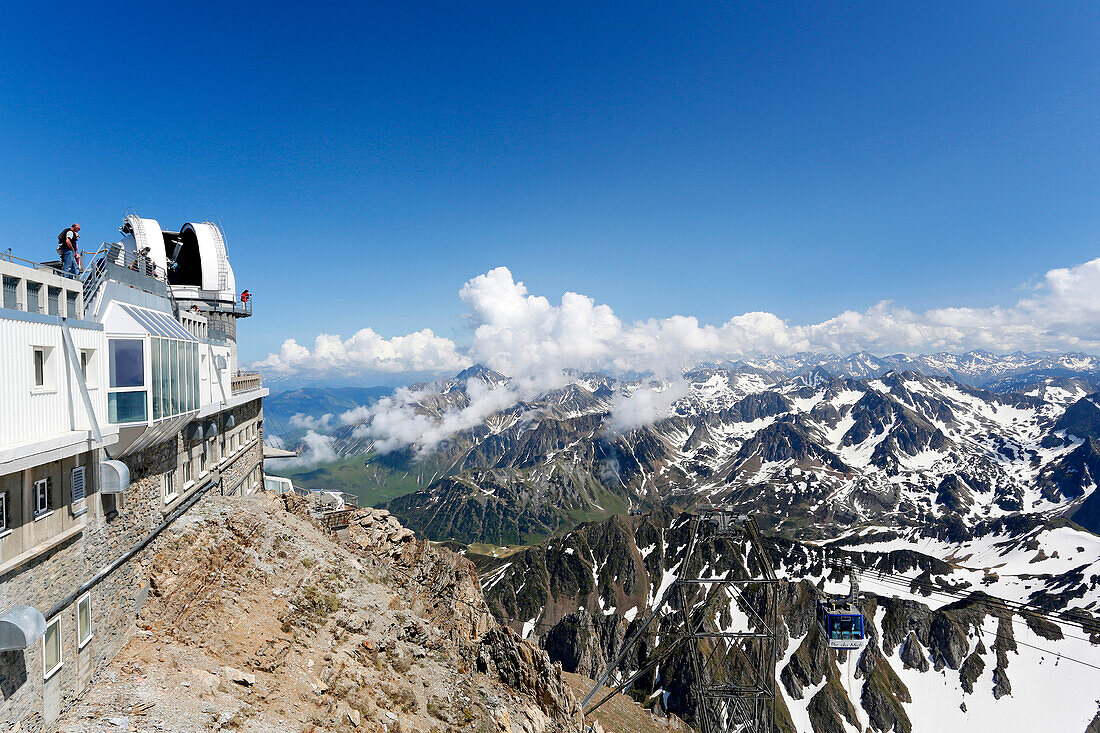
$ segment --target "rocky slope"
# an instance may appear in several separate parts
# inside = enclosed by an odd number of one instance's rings
[[[90,686],[84,698],[57,722],[58,731],[117,731],[421,731],[580,732],[577,701],[548,657],[491,618],[470,563],[449,551],[434,549],[382,512],[360,512],[342,544],[321,530],[295,500],[260,495],[244,499],[210,498],[170,528],[150,566],[150,592],[133,637],[119,657]]]
[[[901,533],[857,532],[825,547],[778,539],[769,541],[771,559],[782,579],[779,602],[777,718],[781,731],[823,731],[1085,730],[1099,714],[1094,692],[1100,682],[1100,539],[1066,524],[1035,523],[1028,527],[990,529],[981,539],[962,544],[904,537]],[[645,516],[619,517],[587,525],[504,559],[488,560],[482,572],[486,598],[495,616],[528,638],[536,639],[566,670],[592,676],[604,670],[627,636],[667,595],[682,567],[688,529],[686,518],[664,509]],[[837,653],[826,649],[815,621],[816,587],[835,594],[848,591],[844,577],[824,562],[847,557],[864,569],[859,606],[868,622],[869,641],[861,652]],[[651,705],[691,716],[690,669],[686,655],[678,654],[640,681],[636,693]],[[749,577],[744,547],[740,540],[718,539],[705,559],[707,577]],[[641,649],[651,648],[674,627],[674,599],[651,628]],[[717,609],[716,623],[751,617],[733,601]],[[1057,622],[1031,612],[1013,612],[998,599],[1031,604],[1034,608],[1057,613]],[[619,669],[624,675],[642,664],[645,651],[628,656]]]

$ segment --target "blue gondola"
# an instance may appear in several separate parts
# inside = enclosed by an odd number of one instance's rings
[[[854,604],[850,603],[846,600],[825,600],[818,603],[818,623],[824,638],[831,649],[861,649],[865,642],[864,617]]]

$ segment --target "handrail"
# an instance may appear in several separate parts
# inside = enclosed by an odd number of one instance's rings
[[[0,252],[0,260],[8,261],[14,264],[23,264],[37,270],[43,270],[55,273],[60,276],[66,276],[66,274],[60,269],[44,263],[36,262],[12,255],[12,248],[9,247],[5,252]]]
[[[108,263],[127,268],[165,283],[168,297],[172,305],[173,312],[178,314],[179,309],[167,277],[167,272],[146,255],[140,254],[124,249],[119,243],[105,243],[95,252],[85,251],[81,254],[91,255],[91,260],[83,272],[84,284],[84,303],[90,304],[103,281]]]

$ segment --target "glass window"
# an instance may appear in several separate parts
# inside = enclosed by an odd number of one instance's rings
[[[144,345],[142,340],[128,339],[111,339],[109,352],[110,370],[110,386],[114,388],[137,387],[144,386]]]
[[[185,485],[188,484],[192,481],[192,467],[190,453],[189,451],[184,455],[184,459],[182,465],[182,478]]]
[[[161,404],[162,415],[168,415],[171,409],[169,396],[172,388],[171,383],[170,352],[170,345],[168,341],[163,339],[158,339],[157,342],[161,362],[159,400]]]
[[[60,304],[61,288],[52,287],[48,287],[47,296],[47,302],[48,314],[56,316],[60,314]]]
[[[27,294],[27,310],[30,312],[40,312],[39,297],[41,285],[39,283],[27,282],[26,286]]]
[[[49,479],[45,478],[35,482],[34,487],[34,514],[36,518],[44,515],[50,512],[53,507],[49,483]]]
[[[113,392],[108,395],[108,416],[111,423],[143,422],[147,420],[146,391],[118,392]]]
[[[8,493],[6,492],[0,494],[0,532],[6,532],[9,528],[8,505]]]
[[[164,497],[166,502],[177,493],[176,482],[176,474],[175,470],[169,470],[164,476]]]
[[[44,679],[51,677],[62,665],[61,630],[61,618],[48,623],[43,640]]]
[[[190,368],[191,400],[191,409],[196,411],[199,407],[198,364],[198,343],[189,343],[190,353]]]
[[[74,291],[66,291],[67,305],[66,313],[68,318],[80,318],[83,314],[78,311],[78,294]]]
[[[174,415],[180,413],[179,392],[179,341],[167,341],[169,348],[170,363],[171,367],[169,397],[169,403],[168,414]]]
[[[45,349],[36,347],[33,351],[34,375],[34,386],[41,387],[45,385]]]
[[[181,383],[180,387],[181,395],[181,412],[185,412],[191,410],[191,378],[192,378],[190,366],[190,344],[187,342],[181,342]]]
[[[7,276],[3,276],[2,280],[3,286],[3,307],[9,309],[19,309],[18,294],[18,289],[19,279]]]
[[[78,638],[79,647],[82,648],[91,639],[92,635],[91,612],[90,608],[91,602],[90,594],[87,594],[78,601],[77,608]]]
[[[159,419],[165,415],[163,400],[164,391],[162,385],[161,352],[159,339],[152,339],[150,346],[151,384],[153,395],[152,404],[153,420]]]

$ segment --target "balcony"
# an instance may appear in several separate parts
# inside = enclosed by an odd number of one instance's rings
[[[235,395],[255,390],[262,389],[262,376],[260,372],[237,371],[239,372],[231,377],[231,393]]]

